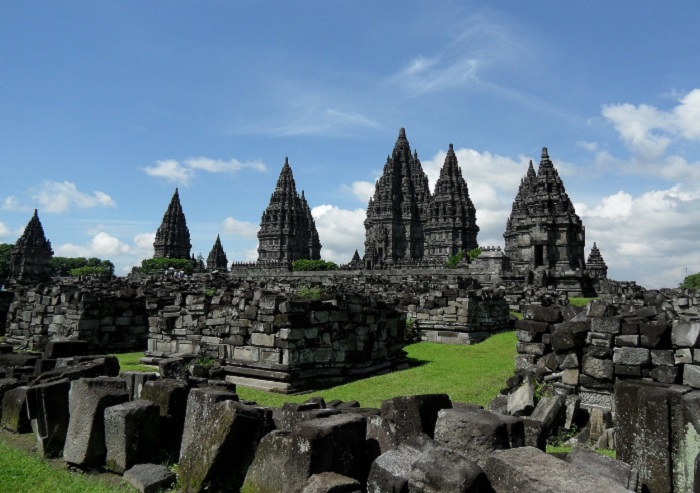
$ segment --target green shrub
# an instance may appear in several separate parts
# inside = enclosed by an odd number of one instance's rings
[[[69,273],[71,277],[85,276],[90,277],[107,278],[111,277],[112,274],[109,269],[102,267],[98,267],[87,266],[78,268],[71,269]]]
[[[477,247],[477,248],[470,250],[467,255],[470,263],[474,261],[482,252],[482,251],[481,247]]]
[[[686,276],[682,283],[678,287],[686,289],[700,289],[700,273],[690,275]]]
[[[0,246],[0,280],[8,278],[10,274],[10,258],[12,250],[14,245],[5,243],[1,243]]]
[[[304,287],[300,288],[297,294],[300,298],[307,300],[319,300],[321,293],[321,289],[317,287],[313,288],[308,287],[304,286]]]
[[[183,259],[165,258],[161,257],[157,258],[146,259],[142,261],[141,270],[142,274],[152,274],[164,271],[172,268],[176,271],[183,271],[187,273],[191,273],[195,267],[191,259]]]
[[[446,263],[444,264],[445,268],[453,269],[458,267],[458,264],[462,261],[463,257],[463,251],[462,253],[461,251],[456,254],[449,257]]]
[[[292,271],[324,271],[337,270],[338,266],[333,262],[321,260],[315,260],[301,259],[293,262],[292,265]]]
[[[114,275],[114,266],[112,262],[108,260],[104,260],[97,258],[92,258],[76,257],[72,258],[66,257],[52,257],[50,263],[52,276],[58,276],[63,277],[81,275],[79,274],[73,274],[72,271],[84,268],[97,268],[104,269],[106,276],[110,277]],[[92,271],[85,271],[86,274]]]

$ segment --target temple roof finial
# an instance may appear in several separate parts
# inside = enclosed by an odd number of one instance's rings
[[[449,145],[449,150],[453,151],[454,149],[453,150],[453,145],[451,142]]]
[[[549,159],[548,151],[547,147],[543,147],[542,149],[542,153],[541,158],[544,159]]]
[[[407,139],[406,138],[405,128],[401,127],[399,131],[399,138]]]

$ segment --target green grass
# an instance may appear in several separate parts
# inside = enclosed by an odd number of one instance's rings
[[[144,352],[134,352],[130,353],[115,354],[115,355],[119,361],[120,367],[120,372],[127,371],[139,371],[150,372],[159,371],[157,366],[144,365],[139,363],[139,359],[144,356]]]
[[[571,451],[572,447],[560,446],[555,446],[547,445],[546,450],[547,454],[567,454]],[[616,459],[616,451],[609,449],[596,449],[595,451],[600,454],[607,456],[613,459]]]
[[[586,307],[587,305],[590,300],[599,299],[596,297],[587,298],[583,297],[570,297],[569,300],[569,304],[579,307]]]
[[[411,345],[405,348],[414,365],[409,369],[377,376],[308,394],[290,396],[265,392],[239,386],[237,392],[242,399],[255,401],[263,405],[279,407],[285,402],[302,402],[313,396],[321,396],[326,400],[340,399],[344,401],[357,400],[364,407],[380,407],[381,401],[397,396],[430,393],[446,393],[455,401],[485,405],[495,397],[507,378],[513,374],[516,342],[515,333],[511,331],[492,336],[484,342],[472,346],[438,344],[423,342]]]
[[[10,446],[0,440],[0,491],[7,492],[42,493],[46,492],[59,493],[72,493],[76,492],[87,493],[135,493],[137,490],[126,484],[117,486],[108,484],[88,474],[69,473],[52,466],[49,462],[41,459],[37,456]]]

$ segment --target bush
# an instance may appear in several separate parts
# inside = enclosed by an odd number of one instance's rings
[[[315,260],[301,259],[293,262],[292,265],[292,271],[326,271],[335,270],[339,267],[333,262],[321,260]]]
[[[0,246],[0,280],[8,278],[10,274],[10,258],[12,250],[14,245],[5,243],[1,243]]]
[[[171,268],[177,271],[183,271],[190,274],[194,268],[194,264],[192,260],[188,259],[183,259],[165,258],[161,257],[157,258],[146,259],[142,261],[141,269],[141,273],[146,274],[152,274],[165,271]]]
[[[450,256],[445,264],[446,269],[447,268],[454,269],[458,267],[458,264],[462,261],[463,257],[463,252],[459,251],[457,254]]]
[[[297,293],[298,296],[303,299],[312,301],[319,300],[321,295],[321,289],[317,287],[315,288],[305,287],[301,287]]]
[[[109,278],[112,274],[109,269],[102,267],[98,267],[87,266],[83,267],[77,268],[69,270],[70,276],[74,277],[83,276],[103,278]]]
[[[473,249],[468,252],[468,258],[470,263],[474,261],[482,252],[482,251],[481,247],[476,247],[478,248]]]
[[[678,286],[681,288],[690,289],[700,289],[700,273],[690,275],[686,276],[682,283]]]

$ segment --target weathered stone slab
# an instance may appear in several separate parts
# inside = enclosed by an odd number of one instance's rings
[[[160,410],[160,428],[161,432],[160,439],[161,446],[167,451],[179,458],[180,447],[183,434],[188,395],[190,390],[185,382],[172,379],[161,379],[147,382],[142,389],[141,398],[156,403]]]
[[[12,389],[5,392],[2,399],[2,411],[1,423],[3,427],[9,431],[16,433],[27,433],[31,431],[31,427],[26,408],[26,395],[28,387],[24,386],[20,386]]]
[[[621,328],[621,319],[618,317],[596,317],[590,319],[590,331],[592,332],[611,335],[616,335],[620,334]]]
[[[613,349],[613,363],[617,365],[640,366],[647,366],[650,362],[650,354],[649,350],[644,348],[624,347],[619,347]]]
[[[587,333],[590,329],[590,324],[587,322],[567,322],[554,325],[550,341],[552,348],[555,352],[561,352],[580,347],[585,343]]]
[[[583,363],[582,367],[583,373],[597,379],[612,380],[614,373],[614,368],[612,360],[596,358],[586,354],[583,359]]]
[[[396,430],[396,439],[398,443],[416,435],[422,433],[432,438],[439,411],[443,409],[451,408],[452,404],[447,394],[424,394],[420,395],[397,397],[383,401],[381,407],[381,416],[393,422]]]
[[[114,472],[123,473],[136,464],[149,462],[155,459],[160,447],[159,439],[160,431],[160,409],[158,405],[152,402],[144,400],[137,400],[109,407],[104,412],[106,455],[106,467]]]
[[[130,400],[135,400],[139,399],[143,388],[146,382],[158,379],[158,373],[154,372],[126,371],[119,374],[126,382],[126,387],[130,397]]]
[[[435,447],[433,441],[423,437],[414,437],[402,443],[394,449],[380,456],[372,464],[367,483],[367,493],[408,492],[408,479],[414,464],[419,458],[424,450]]]
[[[49,359],[70,357],[87,355],[88,351],[88,342],[79,340],[64,341],[50,340],[49,339],[44,350],[44,358]]]
[[[539,305],[529,305],[523,308],[523,319],[551,323],[559,323],[562,319],[562,314],[560,308],[556,306],[550,307],[546,307]]]
[[[543,396],[540,400],[530,416],[530,419],[536,420],[541,422],[546,432],[551,432],[561,419],[563,417],[565,398],[560,395],[554,395],[552,396]]]
[[[516,492],[539,493],[567,493],[571,492],[582,493],[629,493],[629,490],[611,480],[590,474],[573,465],[545,453],[533,447],[524,447],[512,449],[495,451],[489,456],[484,466],[484,471],[496,493]]]
[[[312,475],[302,488],[301,493],[362,493],[362,486],[357,480],[332,472],[326,472]]]
[[[72,382],[69,395],[69,412],[70,416],[64,450],[64,458],[67,462],[80,467],[100,466],[104,464],[106,455],[104,420],[104,410],[111,406],[127,402],[129,397],[126,388],[126,384],[123,379],[111,377],[99,377],[95,378],[83,378]]]
[[[264,416],[260,410],[214,394],[200,394],[201,389],[193,389],[188,400],[186,427],[190,424],[197,427],[195,440],[183,438],[179,464],[178,478],[181,490],[188,493],[204,491],[208,488],[214,491],[238,491],[242,485],[248,466],[253,460],[256,448],[264,429]]]
[[[510,444],[507,423],[498,415],[485,410],[471,408],[442,409],[438,414],[438,418],[435,429],[435,441],[445,447],[472,460],[479,462],[485,460],[493,450],[509,448]],[[521,442],[524,441],[524,431],[520,422],[520,430]]]
[[[165,466],[158,464],[138,464],[126,471],[122,478],[142,493],[155,493],[170,488],[174,483],[176,479],[176,475]]]
[[[572,464],[585,471],[595,476],[609,479],[632,491],[636,491],[638,479],[638,471],[630,465],[595,452],[589,449],[578,447],[574,447],[565,459],[568,463]]]
[[[511,393],[508,397],[507,412],[512,415],[517,416],[527,415],[534,409],[535,401],[535,388],[531,381],[528,378],[515,392]]]
[[[4,395],[7,391],[11,390],[20,386],[19,380],[12,378],[0,378],[0,404],[2,403],[2,399]],[[2,414],[2,408],[0,405],[0,418]]]
[[[688,348],[697,348],[700,341],[700,322],[675,321],[673,325],[671,335],[672,343],[675,347]]]
[[[37,441],[37,449],[40,455],[46,458],[56,458],[62,455],[66,439],[69,421],[69,401],[70,381],[65,379],[58,381],[34,386],[27,389],[27,404],[28,416]]]
[[[414,463],[411,468],[408,478],[408,493],[417,493],[450,492],[469,493],[486,493],[490,488],[487,477],[477,463],[444,447],[431,447],[426,449]]]

